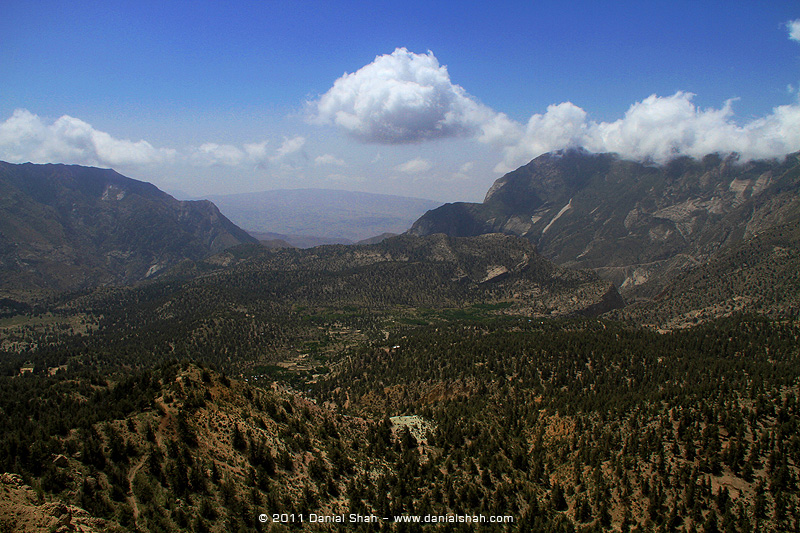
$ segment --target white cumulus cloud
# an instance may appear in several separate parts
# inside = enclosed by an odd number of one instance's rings
[[[96,129],[82,120],[66,115],[61,117],[51,124],[46,124],[41,118],[25,109],[18,109],[4,122],[0,124],[0,158],[13,162],[23,162],[27,161],[39,163],[56,162],[108,166],[142,165],[167,162],[175,157],[175,150],[154,147],[145,140],[133,141],[115,138],[107,133]]]
[[[525,127],[520,127],[518,131],[508,130],[512,133],[505,137],[504,160],[495,170],[503,172],[510,171],[533,158],[544,153],[562,148],[578,146],[584,142],[587,124],[587,112],[571,103],[567,102],[556,105],[550,105],[545,114],[536,114],[531,117]],[[501,144],[499,136],[492,144]]]
[[[345,74],[334,82],[333,87],[312,104],[311,122],[335,125],[360,141],[389,144],[401,144],[441,138],[470,136],[483,133],[483,125],[491,123],[499,114],[476,101],[461,87],[452,83],[446,67],[439,64],[433,53],[416,54],[399,47],[392,54],[377,56],[374,61],[353,73]]]
[[[700,109],[693,102],[694,94],[679,91],[670,96],[652,95],[632,105],[621,119],[609,122],[594,122],[585,110],[570,102],[549,105],[544,113],[534,115],[525,123],[520,123],[480,103],[461,87],[451,81],[446,67],[441,65],[432,53],[416,54],[399,47],[392,54],[379,56],[371,63],[336,80],[331,89],[311,104],[311,122],[333,124],[354,138],[363,142],[398,144],[450,137],[468,137],[502,150],[503,156],[495,171],[508,171],[545,152],[579,146],[595,152],[616,152],[627,158],[661,162],[678,155],[698,157],[714,152],[739,152],[743,158],[770,158],[800,150],[800,102],[778,107],[768,116],[742,123],[734,117],[734,99],[717,108]],[[800,19],[787,23],[790,38],[800,41]],[[406,173],[414,172],[421,163],[414,160],[395,168]]]
[[[286,138],[278,149],[271,153],[267,149],[268,141],[244,144],[241,148],[235,145],[225,144],[207,143],[192,149],[191,162],[196,165],[204,166],[221,165],[233,167],[247,165],[265,166],[269,163],[283,164],[290,155],[301,152],[306,140],[303,136],[296,136],[291,138]]]
[[[267,147],[268,141],[264,141],[260,143],[253,143],[245,144],[243,148],[248,158],[254,161],[259,162],[265,161],[267,158]]]
[[[38,116],[25,109],[18,109],[6,120],[0,123],[0,159],[11,162],[68,163],[97,166],[124,167],[171,163],[201,167],[222,166],[229,167],[261,165],[278,161],[301,150],[306,138],[299,136],[285,139],[279,148],[271,153],[268,149],[268,141],[244,144],[240,146],[210,142],[177,150],[172,148],[156,148],[145,140],[135,141],[118,139],[80,119],[65,115],[49,124]]]
[[[396,169],[403,173],[410,174],[416,174],[428,171],[432,168],[431,162],[422,158],[415,158],[397,166]]]
[[[721,108],[699,109],[692,101],[694,94],[678,92],[671,96],[663,97],[653,95],[632,105],[621,119],[613,122],[596,122],[589,120],[585,111],[569,102],[550,106],[545,114],[531,117],[521,138],[509,138],[509,144],[504,147],[504,158],[496,171],[508,171],[543,153],[557,149],[579,146],[595,152],[615,152],[626,158],[662,162],[679,155],[698,157],[715,152],[739,152],[744,159],[777,157],[800,149],[800,105],[794,104],[776,107],[770,115],[741,125],[734,120],[733,101],[729,99]]]
[[[273,161],[278,161],[290,155],[301,151],[306,141],[304,137],[300,136],[296,136],[292,138],[286,138],[279,149],[278,149],[276,154],[270,158]]]
[[[315,165],[320,166],[328,165],[337,166],[345,166],[345,161],[330,154],[325,154],[314,158]]]
[[[192,163],[204,166],[218,165],[233,166],[240,165],[246,157],[246,153],[234,145],[222,145],[214,143],[205,143],[195,149],[192,158]]]
[[[461,174],[466,174],[470,172],[473,168],[474,167],[474,163],[475,162],[472,161],[462,164],[458,172]]]
[[[789,38],[796,41],[800,42],[800,19],[796,20],[790,21],[786,24],[789,30]]]

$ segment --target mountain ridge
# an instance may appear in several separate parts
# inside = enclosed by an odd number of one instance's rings
[[[61,164],[37,165],[29,163],[18,165],[0,162],[0,265],[6,272],[1,288],[8,289],[21,286],[42,289],[73,290],[100,284],[128,283],[150,277],[184,259],[198,259],[237,244],[257,241],[232,223],[209,201],[178,201],[149,183],[128,178],[112,170]]]
[[[736,155],[711,154],[699,160],[681,156],[661,166],[624,160],[615,154],[594,154],[581,150],[567,150],[543,155],[498,179],[492,186],[481,204],[460,203],[446,204],[418,219],[407,232],[414,235],[424,235],[440,232],[450,235],[471,235],[494,232],[518,235],[530,240],[544,256],[563,266],[593,269],[618,286],[625,297],[632,298],[651,298],[682,273],[708,261],[719,250],[786,221],[799,212],[800,167],[798,154],[790,154],[782,161],[739,161]]]

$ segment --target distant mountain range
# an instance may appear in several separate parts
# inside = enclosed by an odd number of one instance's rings
[[[211,201],[179,201],[150,184],[124,177],[112,170],[75,166],[1,163],[0,168],[0,266],[4,273],[1,288],[8,290],[50,289],[73,290],[96,286],[129,284],[169,272],[168,279],[191,280],[215,271],[211,284],[221,287],[247,269],[257,277],[248,280],[250,294],[260,293],[264,275],[272,279],[268,294],[279,294],[290,305],[301,301],[311,305],[463,305],[470,302],[513,301],[516,309],[528,308],[538,314],[587,312],[595,313],[622,305],[616,290],[594,274],[562,269],[541,258],[526,240],[496,236],[464,239],[401,237],[385,240],[390,234],[376,235],[360,246],[332,246],[311,250],[270,250],[289,246],[278,234],[257,234],[259,241],[225,218]],[[257,194],[249,205],[242,196],[229,205],[276,206],[274,211],[264,210],[270,217],[286,211],[296,223],[313,218],[309,228],[325,220],[333,233],[364,220],[363,235],[370,235],[374,229],[385,228],[387,217],[370,219],[365,213],[394,213],[399,217],[436,203],[429,201],[362,193],[304,190]],[[231,254],[219,254],[235,245],[260,243],[268,245],[241,249]]]
[[[1,289],[76,289],[105,284],[123,284],[147,278],[184,260],[197,260],[237,244],[257,242],[252,237],[232,223],[209,201],[179,201],[150,184],[125,177],[112,170],[55,164],[44,165],[26,164],[19,165],[0,162],[0,269],[3,273],[0,282]]]
[[[408,233],[415,235],[444,233],[455,237],[497,232],[521,236],[535,244],[539,252],[562,266],[592,269],[617,285],[628,300],[659,296],[672,282],[686,284],[685,273],[702,266],[721,279],[749,264],[744,258],[756,253],[764,258],[763,244],[769,231],[769,243],[781,249],[770,257],[771,270],[760,272],[761,283],[773,283],[767,276],[783,272],[797,261],[798,235],[794,229],[800,219],[800,157],[795,153],[780,161],[738,161],[736,156],[709,155],[701,160],[679,157],[662,166],[625,160],[614,154],[593,154],[578,149],[545,154],[497,180],[488,192],[483,203],[451,203],[430,211],[414,223]],[[799,284],[785,296],[796,301]],[[734,252],[741,265],[729,259]]]
[[[8,291],[38,289],[72,290],[110,284],[126,284],[151,278],[189,260],[191,264],[240,244],[260,242],[268,248],[306,247],[358,240],[368,246],[389,237],[388,229],[418,237],[442,233],[454,238],[499,233],[520,237],[534,245],[527,256],[539,253],[564,268],[591,269],[616,287],[630,305],[615,315],[653,324],[678,324],[741,311],[783,313],[800,308],[800,156],[793,154],[780,161],[740,161],[734,156],[709,155],[701,160],[680,157],[662,166],[625,160],[614,154],[594,154],[576,149],[546,154],[495,181],[483,203],[453,203],[436,207],[436,202],[392,196],[324,190],[273,191],[256,194],[213,197],[235,220],[253,230],[253,237],[225,217],[211,201],[178,201],[151,184],[127,178],[111,170],[62,165],[0,164],[0,289]],[[463,261],[490,265],[489,250],[499,256],[518,245],[512,241],[482,241],[466,245],[470,251]],[[382,248],[368,247],[351,252],[328,250],[325,260],[316,251],[308,257],[345,264]],[[396,255],[368,267],[375,280],[398,268]],[[597,305],[606,309],[622,305],[617,294],[612,305],[599,304],[605,288],[570,309]],[[272,253],[271,260],[308,262],[306,255]],[[401,242],[419,255],[431,241],[394,241],[394,248]],[[442,291],[465,267],[453,265],[456,270],[435,274],[442,277]],[[354,279],[337,275],[336,284],[354,285]],[[495,258],[495,263],[513,273],[514,267]],[[286,264],[277,270],[289,273],[298,267]],[[472,283],[480,281],[477,273],[468,275]],[[442,292],[431,285],[428,296]],[[308,278],[309,288],[322,280]],[[435,259],[419,256],[421,264]],[[516,298],[512,290],[502,298]]]
[[[347,244],[369,239],[384,233],[404,233],[412,223],[427,211],[440,206],[441,202],[417,198],[337,190],[315,189],[297,189],[293,190],[274,190],[254,193],[207,196],[232,221],[252,234],[261,233],[270,235],[268,239],[281,239],[296,247],[308,247],[323,244]]]

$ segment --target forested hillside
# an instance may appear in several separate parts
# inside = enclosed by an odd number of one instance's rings
[[[440,315],[426,324],[406,324],[378,340],[346,349],[323,375],[304,378],[305,395],[277,383],[240,382],[202,365],[170,363],[114,381],[77,362],[54,376],[2,377],[0,408],[5,414],[0,440],[1,469],[19,474],[35,488],[24,505],[19,503],[26,488],[6,478],[0,520],[8,531],[21,516],[33,524],[44,515],[61,512],[40,502],[54,498],[68,505],[58,517],[72,524],[103,530],[282,531],[285,526],[273,524],[271,512],[294,515],[289,529],[345,531],[405,530],[395,516],[510,516],[512,521],[501,525],[437,526],[442,531],[573,531],[578,530],[791,531],[797,523],[798,437],[798,326],[756,318],[740,317],[665,335],[596,320],[531,321],[512,317],[462,317]],[[381,524],[308,524],[309,517],[309,516],[381,516]],[[271,513],[267,522],[258,521],[259,513]]]

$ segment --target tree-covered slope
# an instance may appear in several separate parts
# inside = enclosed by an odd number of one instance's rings
[[[197,262],[186,262],[158,279],[133,287],[106,287],[63,296],[54,302],[41,304],[40,311],[48,311],[54,315],[39,322],[21,316],[8,318],[0,346],[21,353],[31,348],[52,367],[65,352],[111,369],[129,365],[146,366],[181,356],[239,368],[243,365],[274,364],[296,354],[295,346],[304,342],[323,342],[339,346],[326,331],[337,323],[336,315],[346,317],[358,342],[390,325],[400,316],[416,320],[424,311],[485,314],[480,309],[492,309],[491,313],[542,317],[601,314],[624,304],[615,289],[592,272],[560,268],[539,256],[529,242],[514,236],[490,235],[468,238],[451,238],[440,235],[427,237],[398,236],[374,245],[326,246],[307,250],[269,249],[256,245],[237,247]]]
[[[0,476],[0,526],[14,532],[23,483],[31,485],[25,505],[26,516],[57,512],[64,524],[114,531],[404,531],[409,517],[509,517],[507,522],[426,526],[438,531],[791,531],[798,518],[798,325],[738,316],[689,330],[662,334],[594,320],[533,321],[514,317],[402,325],[376,340],[343,352],[325,374],[303,384],[303,392],[294,392],[283,382],[234,380],[205,366],[175,362],[117,377],[99,375],[87,365],[75,364],[58,373],[0,378],[0,469],[23,477]],[[343,524],[310,523],[311,516],[342,517]],[[377,517],[379,524],[351,522],[350,516]]]

